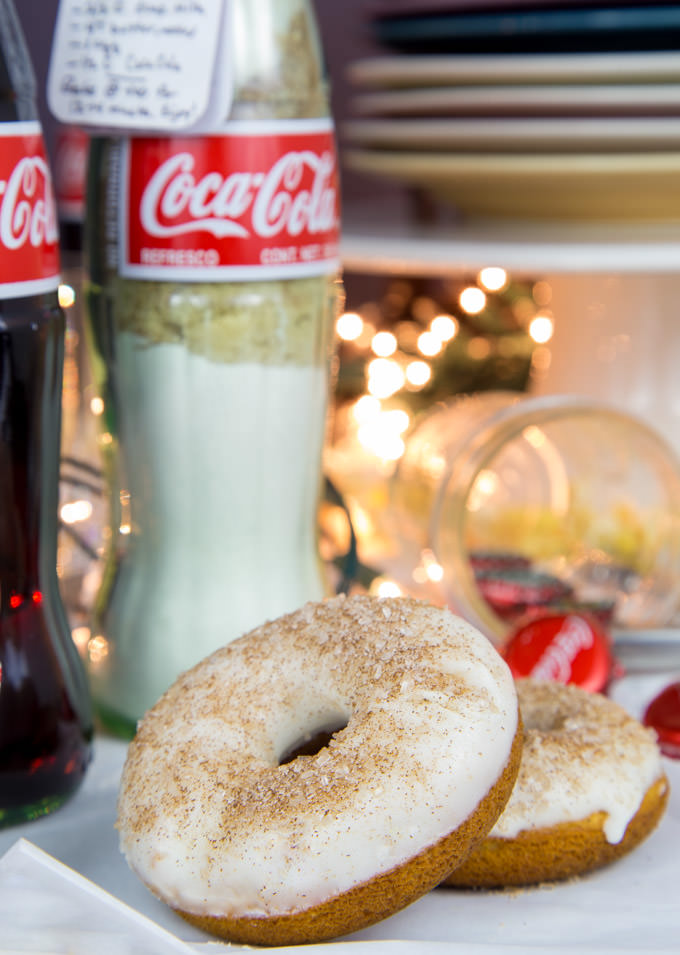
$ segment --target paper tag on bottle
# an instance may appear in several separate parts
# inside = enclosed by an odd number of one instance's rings
[[[60,0],[47,81],[47,96],[50,109],[59,121],[97,130],[134,134],[141,131],[202,133],[208,131],[229,114],[233,94],[230,64],[231,0]]]

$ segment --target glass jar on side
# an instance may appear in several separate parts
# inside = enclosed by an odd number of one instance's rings
[[[416,567],[426,572],[436,565],[443,597],[451,606],[502,645],[513,622],[507,599],[510,590],[532,595],[530,611],[537,612],[536,592],[561,610],[576,605],[589,612],[607,607],[613,627],[657,627],[668,623],[680,605],[680,463],[662,437],[636,418],[611,406],[568,394],[537,398],[502,392],[487,392],[452,400],[429,411],[414,429],[389,488],[394,531],[401,547],[400,564],[406,580]],[[487,597],[503,591],[503,613]]]

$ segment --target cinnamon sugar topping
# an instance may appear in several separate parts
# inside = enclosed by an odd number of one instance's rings
[[[475,809],[506,767],[517,728],[517,699],[508,669],[486,638],[451,613],[409,599],[333,598],[268,623],[226,646],[180,677],[142,721],[130,747],[121,785],[118,825],[123,852],[142,879],[159,894],[188,912],[213,915],[286,913],[314,904],[393,868],[455,830]],[[338,726],[327,745],[314,754],[280,762],[297,742]]]
[[[607,840],[612,843],[620,842],[630,820],[636,813],[647,790],[663,773],[654,735],[614,702],[599,694],[590,693],[577,687],[527,679],[516,681],[524,727],[524,743],[520,772],[510,800],[490,835],[512,839],[522,830],[543,828],[563,822],[583,820],[596,811],[608,814],[603,827]]]

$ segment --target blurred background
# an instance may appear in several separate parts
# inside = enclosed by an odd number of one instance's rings
[[[345,308],[337,323],[338,349],[324,468],[341,500],[325,501],[322,540],[331,559],[356,545],[354,576],[367,588],[440,596],[447,577],[478,578],[455,555],[442,562],[441,553],[511,549],[549,578],[554,575],[603,613],[617,605],[617,622],[641,628],[667,626],[677,608],[680,422],[680,338],[676,316],[680,282],[680,8],[676,4],[588,3],[584,0],[465,2],[389,0],[314,0],[328,71],[341,163]],[[101,504],[101,486],[87,459],[97,405],[88,388],[76,300],[71,311],[71,347],[65,382],[67,485],[62,516],[65,539],[87,563],[97,553],[97,539],[88,535]],[[418,431],[433,413],[467,397],[499,392],[537,401],[510,431],[492,428],[487,448],[459,487],[451,462],[474,437],[447,411]],[[17,5],[36,67],[46,138],[58,178],[61,134],[46,108],[44,92],[57,0],[22,0]],[[77,238],[66,259],[68,286],[78,288]],[[577,410],[557,403],[560,425],[553,426],[555,397],[568,394],[583,399]],[[79,214],[67,209],[61,223],[68,239]],[[457,527],[455,545],[440,538],[444,524]],[[76,573],[81,603],[92,593]],[[462,420],[486,424],[467,408]],[[470,515],[484,510],[485,520],[474,524]],[[451,604],[465,598],[445,590]]]

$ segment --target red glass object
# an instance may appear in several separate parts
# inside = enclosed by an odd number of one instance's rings
[[[475,576],[476,582],[481,594],[497,615],[507,620],[518,620],[526,611],[536,607],[543,607],[559,600],[563,600],[572,595],[571,587],[559,578],[524,567],[517,567],[510,569],[500,569],[479,571]]]
[[[489,551],[471,551],[468,556],[469,562],[475,574],[491,571],[504,571],[530,568],[530,560],[526,556],[510,551],[487,550]]]
[[[532,607],[527,607],[523,616],[522,622],[532,616],[544,616],[548,613],[555,614],[569,614],[580,613],[594,619],[608,632],[613,622],[615,607],[615,600],[587,601],[582,601],[575,598],[566,598],[548,602],[544,604],[538,604]]]
[[[613,664],[608,633],[593,618],[580,613],[548,613],[542,617],[537,616],[520,625],[508,641],[503,654],[515,678],[522,677],[550,680],[565,684],[575,684],[588,691],[599,692],[605,688],[611,676]]]
[[[58,303],[59,259],[54,201],[33,94],[32,72],[11,0],[0,0],[0,827],[45,813],[61,804],[80,784],[90,759],[92,717],[86,677],[70,633],[58,587],[56,553],[62,381],[65,321]]]
[[[656,731],[660,748],[665,755],[673,758],[680,759],[680,682],[675,682],[667,687],[650,702],[643,716],[643,723]]]

